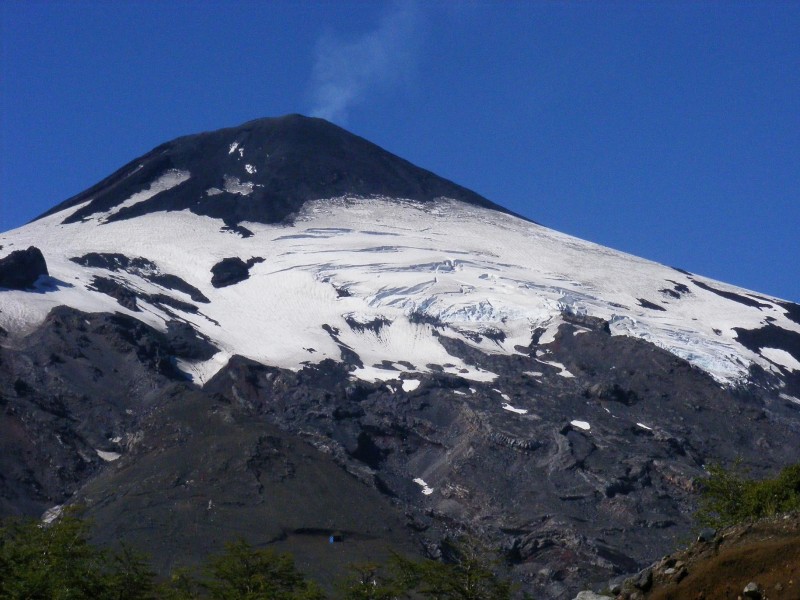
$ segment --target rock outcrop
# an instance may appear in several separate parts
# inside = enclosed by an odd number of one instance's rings
[[[41,251],[36,246],[31,246],[25,250],[16,250],[0,260],[0,288],[23,290],[32,288],[40,276],[45,276],[49,275],[45,259]]]

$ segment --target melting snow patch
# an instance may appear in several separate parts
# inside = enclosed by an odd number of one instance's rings
[[[641,428],[652,431],[652,428],[642,423],[638,422],[637,421],[636,425]]]
[[[787,400],[797,404],[800,405],[800,399],[797,398],[780,392],[779,397],[785,400]]]
[[[761,349],[760,354],[766,359],[791,371],[800,371],[800,362],[796,359],[788,352],[782,349],[765,347]]]
[[[121,456],[121,454],[114,452],[108,452],[97,449],[95,449],[96,452],[101,459],[107,462],[112,462],[118,460]]]
[[[415,478],[413,481],[423,488],[421,490],[424,495],[429,495],[434,491],[433,488],[429,487],[428,485],[423,479],[419,478]]]
[[[51,523],[60,516],[63,511],[63,505],[55,505],[44,512],[41,518],[41,521],[46,524],[50,524]]]
[[[255,166],[250,164],[246,164],[245,166],[245,170],[246,170],[248,174],[254,174],[258,171],[257,170]]]
[[[214,187],[213,187],[206,190],[206,195],[209,196],[213,196],[218,195],[223,193],[223,191],[218,188]]]
[[[456,390],[455,392],[454,390],[454,394],[464,396],[468,395],[465,392]]]
[[[253,192],[254,184],[251,182],[241,182],[238,177],[225,176],[225,183],[224,188],[226,192],[247,196]]]
[[[561,369],[558,374],[559,375],[566,378],[574,378],[574,375],[566,369],[566,368],[563,364],[553,361],[547,361],[539,360],[539,362]]]
[[[510,402],[510,397],[506,394],[497,389],[493,389],[493,391],[498,392],[496,393],[500,394],[501,398],[507,402]]]
[[[503,409],[512,412],[519,414],[527,414],[529,410],[525,409],[522,409],[514,407],[507,403],[503,403],[502,406]]]
[[[237,147],[238,149],[239,143],[237,142],[233,142],[235,143],[230,144],[229,149],[229,154],[231,154],[236,151]]]
[[[416,390],[420,384],[419,380],[410,379],[402,380],[402,387],[405,392],[410,392]]]
[[[590,425],[588,422],[584,421],[576,420],[572,420],[569,424],[573,426],[583,430],[586,431],[590,430]]]

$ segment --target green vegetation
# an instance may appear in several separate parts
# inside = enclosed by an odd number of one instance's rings
[[[316,584],[307,580],[295,567],[293,558],[287,554],[278,554],[270,550],[255,549],[244,540],[227,544],[225,552],[211,559],[206,568],[207,579],[201,585],[214,600],[254,600],[264,598],[275,600],[323,600],[325,596]]]
[[[512,597],[514,587],[509,581],[498,576],[499,561],[489,550],[472,538],[463,537],[445,545],[444,550],[448,557],[447,562],[431,560],[411,560],[395,554],[388,564],[383,566],[372,564],[351,566],[351,574],[340,586],[340,599],[345,600],[385,600],[422,598],[436,600],[506,600]]]
[[[322,600],[327,597],[320,587],[297,570],[290,555],[253,547],[244,541],[227,544],[223,552],[208,559],[198,573],[178,568],[167,581],[158,581],[145,556],[124,545],[115,553],[100,549],[89,543],[89,525],[73,514],[69,514],[48,525],[31,520],[10,520],[0,525],[0,600],[77,600],[87,598],[102,600]],[[472,540],[464,538],[444,547],[448,561],[414,560],[396,555],[386,564],[352,565],[337,587],[336,600],[398,600],[402,599],[463,600],[506,600],[512,597],[512,584],[497,575],[498,562],[491,552]]]
[[[775,477],[758,480],[750,479],[741,465],[741,461],[737,461],[729,470],[718,464],[709,467],[710,477],[703,482],[699,508],[695,516],[700,524],[717,528],[783,513],[800,511],[800,463],[786,467]]]
[[[0,525],[0,599],[67,600],[90,598],[99,598],[113,600],[149,600],[155,597],[154,576],[143,557],[124,547],[117,554],[110,554],[88,543],[88,524],[69,513],[52,526],[42,526],[34,521],[10,520]]]

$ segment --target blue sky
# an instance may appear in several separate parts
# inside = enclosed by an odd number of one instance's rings
[[[173,137],[293,112],[323,116],[413,162],[468,187],[509,208],[555,229],[670,265],[797,302],[800,297],[800,2],[305,2],[161,1],[140,2],[4,0],[0,5],[0,230],[16,227],[93,184],[123,164]]]

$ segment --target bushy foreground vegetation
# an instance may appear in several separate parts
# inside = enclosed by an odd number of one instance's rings
[[[718,464],[709,467],[710,477],[703,482],[699,507],[696,517],[701,524],[717,528],[783,513],[800,511],[800,463],[786,467],[775,477],[758,480],[748,478],[746,472],[741,465],[739,460],[729,470]]]
[[[11,520],[0,525],[0,598],[18,600],[75,600],[89,598],[100,600],[183,600],[206,598],[217,600],[323,600],[329,597],[321,588],[298,571],[291,556],[253,547],[244,541],[228,544],[222,553],[212,557],[198,570],[178,569],[166,580],[159,580],[150,567],[147,558],[125,546],[113,553],[96,547],[88,541],[89,525],[73,515],[67,515],[48,525],[29,520]],[[337,584],[338,591],[331,597],[342,600],[379,600],[429,598],[439,600],[504,600],[512,597],[512,585],[496,574],[496,564],[483,549],[468,539],[448,547],[448,562],[428,560],[411,560],[397,555],[386,564],[353,565]]]

